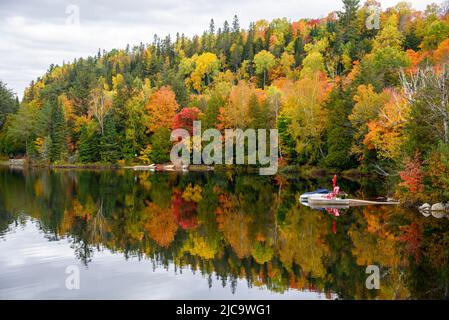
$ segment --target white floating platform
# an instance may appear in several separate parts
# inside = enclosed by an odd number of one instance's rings
[[[398,205],[399,202],[392,201],[386,202],[372,201],[353,199],[343,199],[339,198],[333,199],[328,199],[324,197],[319,197],[313,196],[308,198],[308,204],[311,206],[353,206],[376,205]]]

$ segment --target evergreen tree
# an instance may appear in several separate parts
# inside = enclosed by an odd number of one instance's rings
[[[343,11],[338,12],[338,26],[337,39],[335,44],[338,56],[348,55],[352,62],[354,61],[358,55],[358,49],[359,37],[357,22],[357,9],[358,11],[360,0],[343,0]],[[337,72],[343,71],[344,67],[342,64],[339,64]]]
[[[78,148],[79,154],[79,161],[82,163],[92,163],[96,162],[100,160],[99,143],[99,136],[96,130],[90,134],[88,128],[85,124],[81,129],[79,149]]]
[[[290,163],[294,163],[296,158],[295,141],[289,130],[291,123],[291,119],[286,116],[281,112],[277,120],[277,126],[279,134],[279,151],[282,158]]]
[[[352,132],[348,118],[352,108],[351,95],[341,89],[341,87],[337,87],[331,94],[327,106],[329,116],[327,130],[327,154],[324,160],[324,165],[328,167],[342,169],[347,169],[351,167],[355,164],[354,160],[351,156],[352,136]]]
[[[38,120],[36,134],[41,138],[45,137],[46,145],[49,150],[48,155],[48,159],[52,162],[60,160],[67,150],[66,131],[66,124],[62,107],[54,100],[46,103],[42,108],[39,115]]]
[[[67,151],[67,137],[66,124],[62,107],[57,103],[52,109],[52,128],[50,134],[51,141],[50,158],[52,162],[60,160]]]
[[[99,143],[100,151],[100,158],[102,162],[111,163],[116,163],[120,156],[119,148],[116,129],[114,121],[112,117],[108,117],[105,123],[104,134],[100,138],[100,145]]]
[[[170,161],[170,152],[172,147],[172,143],[170,139],[170,129],[162,127],[156,130],[156,131],[150,139],[152,147],[150,157],[152,162],[157,163],[164,163]]]
[[[239,19],[238,19],[237,15],[234,15],[232,26],[232,32],[234,36],[234,38],[239,35],[240,31]]]
[[[0,131],[5,123],[6,117],[8,114],[17,112],[19,105],[17,98],[11,90],[7,88],[5,84],[1,81],[0,82]]]

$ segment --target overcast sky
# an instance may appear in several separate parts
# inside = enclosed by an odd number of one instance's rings
[[[234,14],[238,15],[241,27],[247,28],[249,23],[261,19],[272,19],[278,17],[285,17],[292,21],[302,18],[325,17],[329,12],[341,9],[341,0],[225,0],[148,0],[144,1],[132,0],[100,0],[96,1],[80,0],[0,0],[0,78],[21,97],[24,89],[31,81],[44,73],[50,64],[60,64],[64,61],[71,61],[75,58],[96,54],[99,48],[109,50],[113,48],[123,48],[128,44],[151,43],[155,32],[160,36],[173,35],[178,31],[187,35],[200,34],[208,27],[210,19],[214,19],[217,28],[227,19],[230,23]],[[440,4],[441,0],[410,0],[414,7],[420,10],[433,1]],[[395,4],[400,0],[381,0],[384,9]]]

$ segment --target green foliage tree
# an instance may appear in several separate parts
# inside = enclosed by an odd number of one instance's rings
[[[33,146],[33,142],[36,135],[36,128],[38,120],[38,115],[39,109],[37,106],[33,105],[22,104],[19,108],[16,114],[10,114],[7,119],[4,129],[5,129],[4,139],[3,142],[5,143],[4,150],[8,152],[18,152],[27,153]]]
[[[170,161],[170,152],[172,147],[172,143],[170,139],[170,129],[163,127],[158,129],[157,129],[153,135],[150,140],[151,146],[150,158],[153,163],[164,163]]]
[[[265,50],[263,50],[254,56],[254,58],[255,70],[256,74],[262,75],[262,88],[264,88],[266,83],[267,73],[275,66],[276,62],[275,57],[269,52]]]
[[[66,132],[66,124],[63,111],[61,106],[55,100],[53,103],[49,102],[46,103],[39,112],[36,131],[37,136],[44,138],[45,144],[49,148],[48,157],[48,161],[54,162],[62,159],[66,153],[67,149]]]
[[[372,84],[376,90],[379,91],[386,87],[399,85],[399,70],[408,66],[410,62],[406,54],[402,48],[403,38],[398,29],[398,20],[396,15],[391,15],[383,28],[376,37],[373,42],[373,49],[371,54],[366,55],[361,64],[361,71],[359,75],[359,81],[364,84]]]
[[[94,163],[100,160],[99,141],[99,136],[96,130],[89,130],[91,126],[87,125],[83,125],[81,129],[80,142],[78,150],[79,154],[79,161],[82,163]]]
[[[105,120],[104,131],[102,136],[100,137],[99,142],[100,158],[102,162],[110,163],[115,164],[120,157],[119,147],[117,139],[117,134],[115,125],[114,121],[112,117],[107,117]]]
[[[332,168],[347,169],[353,166],[355,161],[351,156],[352,136],[351,124],[348,119],[349,114],[352,106],[351,96],[340,88],[335,88],[331,94],[326,107],[328,114],[327,136],[326,140],[327,148],[327,154],[324,160],[324,165]]]
[[[147,115],[145,111],[145,107],[143,99],[140,97],[134,97],[129,99],[125,105],[125,111],[126,117],[125,121],[124,138],[125,140],[122,144],[122,156],[126,159],[134,159],[139,150],[144,146],[147,141],[145,133],[146,129],[146,123],[148,122]]]
[[[6,120],[7,115],[13,113],[17,111],[19,106],[18,99],[13,92],[9,89],[7,87],[1,80],[0,83],[0,130],[1,130]]]

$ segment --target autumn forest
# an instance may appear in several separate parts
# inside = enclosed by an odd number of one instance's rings
[[[449,4],[431,5],[423,11],[417,11],[404,1],[382,11],[379,17],[379,28],[369,28],[367,22],[373,14],[374,1],[342,0],[342,10],[320,18],[290,21],[282,17],[271,21],[258,20],[243,29],[237,16],[217,27],[212,19],[203,34],[188,37],[181,33],[163,38],[155,35],[152,42],[109,51],[99,50],[96,55],[49,67],[47,72],[27,87],[20,103],[3,82],[0,87],[0,151],[3,157],[25,157],[35,165],[62,164],[144,164],[168,162],[171,146],[170,131],[177,128],[191,129],[192,121],[201,119],[203,128],[215,128],[222,130],[229,128],[278,128],[280,136],[280,167],[285,170],[297,167],[317,167],[340,171],[351,169],[398,178],[397,195],[407,203],[436,199],[449,199],[449,101],[447,91],[449,84]]]

